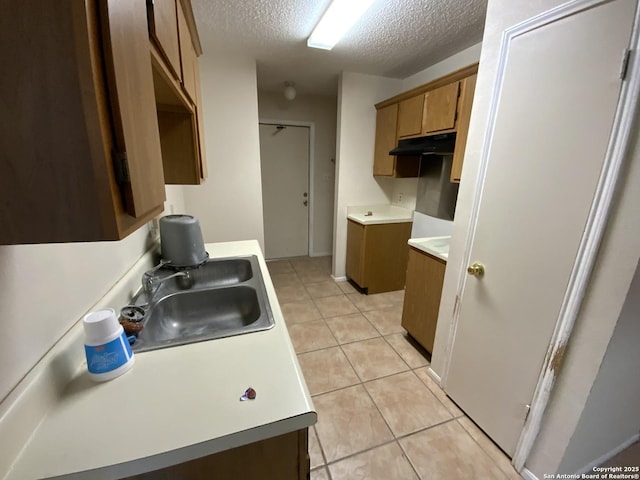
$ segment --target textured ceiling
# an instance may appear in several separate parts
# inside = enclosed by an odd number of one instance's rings
[[[257,60],[258,89],[269,91],[282,91],[284,81],[294,81],[299,93],[333,95],[337,93],[338,76],[341,70],[399,78],[404,78],[429,66],[480,41],[483,31],[487,0],[376,0],[364,15],[331,51],[308,48],[305,42],[331,0],[191,0],[204,51],[223,49],[230,52],[246,52]]]

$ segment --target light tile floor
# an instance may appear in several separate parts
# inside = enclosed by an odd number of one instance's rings
[[[271,261],[268,265],[287,325],[318,414],[318,422],[309,432],[312,480],[331,480],[522,479],[513,469],[508,458],[463,413],[428,375],[429,355],[400,327],[404,291],[364,295],[347,282],[334,282],[331,276],[331,257],[305,258]]]

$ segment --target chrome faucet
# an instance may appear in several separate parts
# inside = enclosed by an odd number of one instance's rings
[[[189,271],[183,270],[164,277],[157,277],[153,274],[166,263],[161,263],[161,264],[144,273],[142,277],[142,289],[148,296],[148,301],[151,302],[153,294],[154,294],[163,282],[172,278],[177,278],[178,287],[182,289],[187,289],[193,287],[193,279]]]

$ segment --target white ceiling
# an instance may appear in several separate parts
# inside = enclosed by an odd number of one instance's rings
[[[257,60],[258,89],[269,91],[282,91],[284,81],[294,81],[299,93],[308,94],[336,95],[338,76],[342,70],[398,78],[404,78],[482,40],[487,0],[376,0],[365,14],[330,52],[306,47],[306,40],[328,6],[331,0],[191,0],[204,51],[222,49],[232,52],[246,52]]]

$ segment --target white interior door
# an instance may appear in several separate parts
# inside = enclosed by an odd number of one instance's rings
[[[490,139],[486,172],[471,249],[470,262],[481,262],[485,268],[484,276],[466,278],[445,386],[445,390],[476,423],[509,455],[513,455],[539,376],[549,342],[555,327],[605,156],[621,84],[620,73],[623,53],[629,42],[636,0],[616,0],[557,20],[514,37],[509,46],[493,131],[488,132]]]
[[[309,255],[309,246],[309,131],[308,127],[261,124],[259,125],[262,180],[265,251],[266,258],[282,258]]]

